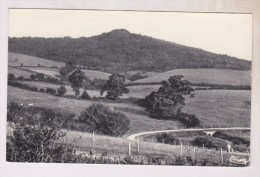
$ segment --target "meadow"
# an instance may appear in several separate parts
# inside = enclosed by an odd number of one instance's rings
[[[36,66],[53,67],[61,67],[65,65],[65,63],[53,61],[42,58],[26,55],[18,53],[9,52],[8,55],[8,65],[11,66]]]
[[[172,70],[162,73],[150,77],[135,81],[139,83],[160,82],[163,80],[167,80],[170,76],[177,75],[183,75],[184,79],[188,80],[193,83],[200,83],[215,84],[232,85],[236,86],[241,85],[251,85],[251,71],[230,70],[220,69],[174,69],[176,70]]]

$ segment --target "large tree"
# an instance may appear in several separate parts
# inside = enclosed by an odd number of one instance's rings
[[[124,94],[129,93],[129,90],[126,88],[125,83],[125,76],[118,74],[113,74],[109,76],[109,80],[104,84],[100,92],[100,93],[102,96],[104,92],[107,91],[107,95],[106,96],[108,99],[115,100],[120,96],[122,96]]]
[[[72,87],[74,92],[75,92],[75,95],[79,95],[80,93],[80,89],[83,85],[83,83],[86,78],[85,73],[80,70],[81,69],[77,69],[71,73],[68,78],[69,78],[69,83],[70,81],[71,87]]]
[[[147,108],[150,112],[151,116],[154,117],[162,119],[176,119],[176,117],[180,115],[182,109],[185,104],[185,96],[187,95],[191,95],[194,90],[191,85],[191,82],[181,79],[184,77],[180,75],[174,75],[176,76],[171,76],[167,81],[163,81],[161,86],[158,90],[157,92],[152,92],[146,97],[142,101],[142,105]]]

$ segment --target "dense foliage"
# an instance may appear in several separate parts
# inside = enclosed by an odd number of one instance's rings
[[[57,89],[58,95],[59,96],[63,96],[66,92],[66,87],[65,86],[61,86]]]
[[[119,112],[114,111],[110,108],[101,104],[93,104],[81,113],[78,117],[78,121],[84,125],[86,127],[87,127],[90,132],[96,132],[102,134],[113,136],[120,136],[124,134],[129,128],[130,126],[130,122],[128,118],[123,114]]]
[[[251,62],[224,55],[216,54],[202,50],[156,39],[149,37],[130,33],[125,30],[114,30],[108,33],[104,33],[100,35],[87,38],[83,37],[79,38],[72,38],[68,37],[60,38],[35,38],[29,37],[15,38],[9,38],[9,51],[12,52],[20,53],[62,62],[74,61],[79,64],[87,66],[90,69],[95,69],[115,73],[132,70],[155,71],[166,71],[179,68],[219,68],[226,69],[249,70],[251,69]]]
[[[193,95],[194,90],[191,85],[191,82],[182,79],[183,77],[184,76],[177,75],[175,76],[171,76],[168,80],[161,83],[162,85],[158,90],[157,92],[151,92],[148,96],[143,99],[139,101],[139,104],[144,107],[150,112],[150,116],[154,118],[161,119],[165,119],[176,120],[180,121],[187,127],[194,127],[199,125],[200,121],[193,115],[181,112],[185,103],[185,96],[190,95],[194,96]]]
[[[68,76],[70,84],[71,84],[71,86],[73,89],[75,93],[75,95],[79,95],[80,93],[80,89],[83,85],[83,83],[86,77],[84,72],[83,72],[79,69],[77,69],[74,71]]]
[[[109,76],[109,80],[104,84],[100,92],[100,93],[102,96],[104,92],[107,91],[106,97],[109,99],[114,100],[116,100],[118,97],[123,95],[124,94],[129,93],[129,89],[126,88],[125,81],[125,76],[118,74],[113,74]]]

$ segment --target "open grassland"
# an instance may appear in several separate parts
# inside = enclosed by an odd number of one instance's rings
[[[241,85],[251,85],[251,71],[228,70],[220,69],[176,69],[174,70],[168,71],[160,74],[154,75],[154,76],[135,81],[139,83],[160,82],[163,80],[167,80],[170,76],[177,75],[183,75],[184,79],[188,80],[193,83],[202,83],[213,84],[234,85],[234,86]]]
[[[208,127],[244,126],[249,128],[250,124],[250,91],[228,90],[202,90],[200,91],[195,91],[195,97],[191,98],[187,97],[186,104],[184,108],[184,112],[194,114],[201,120],[202,124]],[[136,105],[130,103],[106,102],[90,100],[92,101],[63,97],[52,96],[44,93],[33,92],[12,87],[9,87],[8,92],[9,99],[18,99],[26,103],[34,103],[35,106],[55,108],[60,110],[78,113],[89,106],[93,103],[101,103],[114,108],[116,110],[124,112],[127,117],[131,120],[130,123],[131,127],[127,134],[138,133],[138,132],[158,130],[173,129],[181,127],[179,123],[171,121],[152,119],[148,116],[144,109]],[[91,95],[90,91],[87,92]],[[60,87],[57,84],[56,87]],[[70,94],[73,94],[72,90]]]
[[[159,89],[160,85],[140,85],[136,86],[131,86],[127,87],[129,90],[129,94],[125,95],[125,97],[139,98],[143,98],[150,94],[153,91],[157,91]]]
[[[59,74],[59,70],[58,68],[54,68],[38,67],[21,67],[23,68],[34,72],[41,73],[45,75],[50,76],[55,78],[59,78],[57,76],[61,75]]]
[[[58,62],[41,58],[27,55],[16,53],[9,52],[8,55],[8,65],[11,66],[37,66],[54,67],[61,67],[65,65],[64,63],[60,62]]]
[[[94,103],[100,103],[114,108],[114,110],[123,112],[130,120],[130,128],[125,136],[135,133],[146,131],[151,131],[169,129],[176,129],[180,127],[180,123],[174,121],[170,121],[153,119],[149,118],[149,116],[144,114],[144,109],[136,105],[123,103],[113,103],[97,101],[91,100],[92,101],[70,98],[66,97],[62,97],[52,96],[45,93],[34,92],[13,87],[9,85],[8,90],[8,100],[16,100],[25,104],[33,103],[33,106],[50,108],[55,109],[61,111],[66,111],[77,114],[89,106]]]
[[[184,108],[184,112],[194,114],[207,126],[215,127],[221,126],[219,127],[234,126],[243,126],[250,127],[250,120],[251,98],[251,91],[247,90],[202,90],[198,91],[195,91],[195,97],[191,98],[187,97],[186,104]]]
[[[22,68],[14,67],[10,67],[9,65],[8,69],[8,73],[14,73],[12,74],[16,75],[16,77],[22,76],[26,79],[29,79],[31,74],[33,74],[36,72],[20,69]]]
[[[108,79],[111,74],[106,72],[92,70],[82,69],[80,70],[83,71],[88,78],[92,80],[97,79],[101,79],[108,80]]]

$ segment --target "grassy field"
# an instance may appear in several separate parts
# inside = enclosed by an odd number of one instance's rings
[[[151,131],[169,129],[175,129],[181,127],[179,122],[153,119],[149,118],[149,116],[144,114],[144,109],[136,105],[123,103],[113,103],[97,101],[92,101],[62,97],[52,96],[44,93],[34,92],[13,87],[9,85],[8,90],[8,100],[16,100],[25,104],[33,103],[35,107],[36,106],[41,107],[45,107],[62,111],[68,111],[77,114],[89,106],[94,103],[101,103],[108,106],[112,107],[116,110],[123,112],[130,120],[130,128],[125,136],[135,133],[146,131]]]
[[[185,79],[190,81],[193,83],[200,83],[215,84],[232,85],[236,86],[237,85],[251,85],[251,71],[243,71],[233,70],[213,69],[177,69],[169,71],[160,74],[154,75],[154,76],[143,79],[134,82],[141,82],[145,83],[150,82],[160,82],[163,80],[167,80],[170,76],[177,75],[183,75]]]
[[[64,63],[60,62],[56,62],[54,61],[41,58],[27,55],[16,53],[9,52],[8,57],[8,65],[11,66],[21,66],[21,63],[24,66],[39,66],[37,65],[48,67],[61,67],[65,65]]]
[[[26,79],[29,79],[31,74],[35,73],[32,71],[28,71],[15,67],[10,67],[9,65],[8,69],[8,73],[12,73],[18,77],[18,76],[22,76]]]
[[[54,68],[38,67],[21,67],[23,68],[34,72],[41,73],[45,75],[50,76],[55,78],[59,78],[60,77],[56,77],[60,75],[59,73],[59,69],[58,68]]]
[[[92,80],[95,79],[101,79],[108,80],[108,79],[111,74],[110,73],[106,73],[106,72],[91,70],[83,69],[82,70],[88,78]]]
[[[195,98],[187,98],[185,107],[184,108],[184,112],[195,114],[206,126],[219,126],[223,127],[230,126],[245,126],[250,127],[250,120],[251,98],[251,91],[247,90],[211,90],[205,91],[195,91]]]

